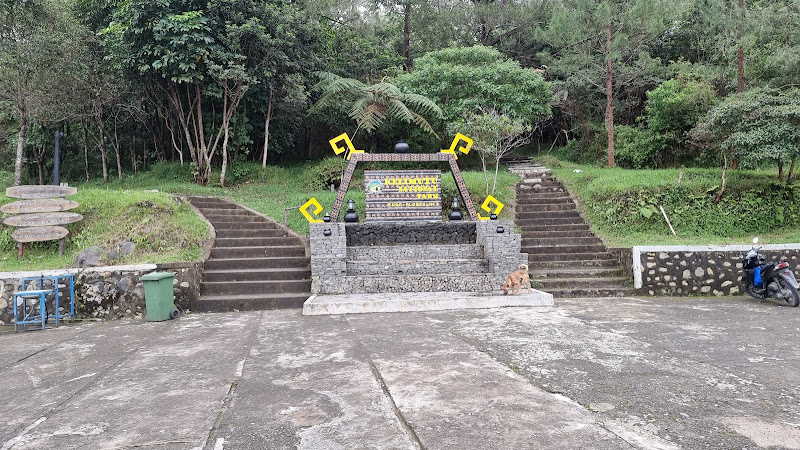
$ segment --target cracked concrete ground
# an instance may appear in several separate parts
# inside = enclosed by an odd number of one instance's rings
[[[341,316],[301,316],[299,310],[187,315],[175,321],[152,323],[128,321],[83,324],[23,333],[0,333],[0,450],[15,449],[488,449],[748,449],[763,448],[800,449],[800,310],[741,298],[621,299],[558,299],[555,307],[517,308]]]

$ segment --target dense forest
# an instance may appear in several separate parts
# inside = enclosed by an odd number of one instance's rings
[[[332,154],[328,140],[347,131],[358,149],[387,151],[398,139],[406,139],[414,152],[447,148],[457,132],[473,137],[482,155],[498,155],[525,144],[545,153],[554,148],[574,159],[630,168],[697,166],[733,168],[778,167],[781,178],[792,179],[800,149],[800,90],[800,1],[710,0],[406,0],[320,1],[296,0],[0,0],[0,169],[14,174],[13,184],[49,182],[56,133],[60,133],[65,180],[95,180],[135,173],[162,159],[190,166],[196,182],[225,181],[225,174],[238,164],[252,161],[265,166],[318,159]]]

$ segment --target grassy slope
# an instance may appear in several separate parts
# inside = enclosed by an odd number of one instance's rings
[[[137,242],[137,253],[123,263],[188,261],[200,259],[202,242],[207,236],[207,227],[186,204],[175,200],[168,194],[216,196],[240,203],[260,212],[282,223],[285,208],[290,208],[288,216],[290,228],[301,234],[308,234],[308,222],[296,208],[314,196],[323,206],[323,214],[332,207],[336,194],[326,190],[311,190],[306,188],[310,166],[262,168],[251,164],[240,166],[240,176],[249,180],[229,188],[197,185],[186,181],[189,177],[188,168],[173,164],[161,163],[139,176],[126,176],[122,181],[114,180],[107,184],[96,182],[77,184],[79,194],[69,197],[82,205],[75,211],[85,216],[84,222],[68,226],[71,232],[64,257],[57,258],[57,242],[47,242],[26,246],[26,257],[17,261],[15,243],[10,239],[11,228],[0,226],[0,271],[47,269],[69,267],[78,251],[92,245],[112,247],[127,239]],[[485,198],[485,186],[483,174],[479,172],[463,172],[465,180],[478,209]],[[500,175],[495,198],[510,206],[513,202],[513,187],[518,178],[504,170]],[[364,217],[364,200],[363,183],[357,175],[346,196],[356,201],[360,215]],[[447,192],[456,192],[453,178],[445,174],[442,187]],[[0,182],[0,205],[13,201],[3,195],[7,183]],[[513,207],[501,211],[500,219],[513,218]],[[155,189],[161,192],[148,192]]]
[[[649,220],[647,230],[634,227],[617,226],[599,215],[596,208],[586,207],[629,192],[648,192],[657,197],[669,197],[668,193],[676,188],[680,174],[680,169],[646,170],[606,169],[568,163],[550,158],[540,158],[541,162],[551,168],[554,175],[568,186],[571,193],[580,199],[582,212],[592,221],[592,231],[604,240],[607,245],[617,247],[628,247],[636,245],[689,245],[748,244],[756,234],[763,243],[791,243],[800,242],[800,228],[794,226],[758,227],[744,230],[730,229],[724,233],[717,232],[711,226],[704,229],[693,229],[680,221],[677,210],[686,205],[691,205],[696,199],[686,198],[673,205],[663,205],[678,235],[674,237],[659,210]],[[721,183],[721,171],[713,169],[685,169],[681,184],[683,191],[693,192],[713,198]],[[730,172],[726,192],[731,195],[753,188],[774,185],[777,180],[777,173],[768,171],[748,171],[738,170]],[[731,220],[743,220],[742,215]],[[727,213],[712,211],[708,213]]]

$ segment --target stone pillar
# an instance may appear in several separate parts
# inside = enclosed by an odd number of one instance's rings
[[[502,220],[490,220],[488,221],[478,221],[477,226],[477,242],[483,245],[484,257],[487,261],[491,273],[504,277],[508,274],[518,269],[519,264],[528,264],[528,253],[521,253],[521,235],[514,232],[514,221]],[[497,227],[503,227],[503,233],[497,233]]]
[[[326,282],[342,278],[346,275],[346,260],[347,256],[345,223],[337,222],[310,223],[310,229],[311,277],[312,281],[311,292],[317,294],[325,291]],[[326,230],[330,230],[330,236],[325,236]]]

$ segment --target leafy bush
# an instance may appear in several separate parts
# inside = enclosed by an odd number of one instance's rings
[[[620,167],[636,169],[656,168],[660,165],[662,156],[669,151],[670,144],[673,140],[674,134],[670,132],[658,133],[648,128],[620,125],[615,127],[615,161]]]
[[[321,161],[306,167],[301,174],[301,184],[306,188],[310,190],[326,190],[333,184],[338,187],[341,183],[342,175],[347,163],[341,156],[332,156],[326,158]]]

